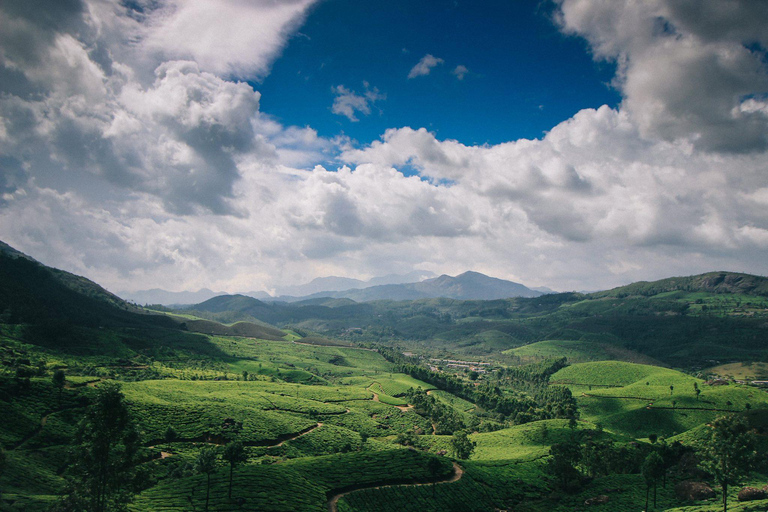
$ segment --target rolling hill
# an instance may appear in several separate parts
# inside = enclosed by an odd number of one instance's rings
[[[107,381],[118,381],[128,415],[136,426],[137,457],[130,463],[139,478],[130,479],[131,511],[224,510],[292,511],[515,510],[534,512],[580,510],[595,496],[609,495],[609,502],[589,510],[636,510],[646,489],[640,466],[649,453],[692,452],[707,434],[707,424],[724,413],[741,415],[761,429],[768,415],[768,394],[756,387],[711,381],[655,364],[634,364],[610,359],[654,362],[639,351],[695,362],[699,350],[722,354],[765,354],[766,301],[759,295],[697,289],[676,289],[644,294],[562,294],[484,301],[443,298],[359,303],[343,298],[317,298],[291,304],[269,303],[242,295],[214,297],[190,310],[156,314],[131,306],[88,280],[47,267],[8,249],[0,253],[0,435],[4,464],[0,477],[0,510],[49,511],[73,486],[73,440]],[[551,448],[571,442],[581,460],[576,470],[577,488],[561,493],[551,472]],[[712,480],[679,462],[684,457],[669,456],[669,490],[659,489],[659,510],[686,505],[672,490],[677,482],[692,478]],[[224,444],[240,441],[244,456],[235,469],[220,458]],[[193,470],[205,451],[213,449],[218,460],[208,477]],[[475,451],[460,456],[453,443],[466,428]],[[762,486],[768,472],[762,466],[743,483]],[[482,363],[463,363],[454,354],[482,355]],[[296,329],[282,330],[265,324],[267,319]],[[329,335],[322,337],[303,332],[310,326]],[[589,362],[568,365],[561,356]]]

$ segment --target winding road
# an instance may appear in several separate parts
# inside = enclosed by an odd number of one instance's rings
[[[356,491],[366,489],[377,489],[395,487],[406,487],[453,483],[461,479],[464,473],[463,469],[455,462],[453,462],[454,473],[450,477],[440,480],[428,482],[405,484],[385,484],[383,485],[375,484],[360,486],[352,490],[345,491],[334,494],[329,498],[327,506],[329,512],[337,512],[338,508],[338,502],[340,498]]]

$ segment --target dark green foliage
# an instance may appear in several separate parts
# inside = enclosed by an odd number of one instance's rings
[[[415,412],[429,418],[434,426],[435,434],[452,434],[456,431],[465,428],[464,422],[455,409],[437,400],[420,389],[416,390],[411,388],[404,396],[408,403],[414,406]]]
[[[230,465],[228,495],[231,499],[232,493],[232,479],[235,466],[241,463],[246,462],[248,458],[244,448],[242,442],[236,440],[229,443],[225,446],[222,453],[222,458]]]
[[[433,385],[439,389],[447,391],[499,415],[503,418],[508,418],[519,424],[541,419],[561,418],[574,416],[576,412],[576,403],[569,389],[562,387],[548,387],[546,381],[550,375],[562,367],[564,361],[560,360],[538,369],[519,373],[515,381],[519,386],[521,381],[527,386],[526,390],[535,396],[523,393],[517,393],[508,388],[503,393],[497,382],[487,381],[478,386],[466,382],[451,374],[432,371],[424,366],[415,364],[395,351],[380,349],[380,353],[390,361],[396,364],[396,371],[407,374],[415,378]],[[526,375],[532,375],[532,381],[523,380]]]
[[[83,509],[93,512],[102,512],[114,510],[123,510],[133,491],[130,485],[133,474],[133,465],[138,443],[138,438],[119,387],[116,383],[108,382],[98,387],[94,400],[80,424],[75,436],[69,475],[70,482],[69,491],[62,503],[63,510],[79,511]]]
[[[547,464],[547,472],[554,478],[555,486],[560,490],[566,492],[571,492],[579,488],[581,476],[576,467],[580,460],[581,456],[581,450],[579,444],[574,441],[553,444],[550,450],[551,457]]]
[[[205,510],[208,510],[210,494],[211,473],[215,472],[218,453],[218,448],[209,446],[202,449],[197,456],[195,463],[195,472],[206,475],[206,487]]]
[[[139,310],[111,294],[91,281],[68,273],[47,267],[28,259],[10,257],[4,253],[0,253],[0,309],[4,313],[4,322],[10,324],[28,323],[33,325],[28,336],[31,341],[46,344],[54,341],[64,343],[69,342],[74,326],[97,327],[105,325],[142,325],[171,326],[175,323],[166,316],[139,314]]]
[[[722,487],[723,493],[723,511],[727,511],[727,489],[729,485],[737,484],[740,478],[747,474],[755,464],[757,455],[755,449],[756,439],[747,422],[742,416],[731,415],[718,418],[711,423],[708,438],[702,451],[703,459],[702,465],[715,479]]]
[[[656,491],[659,480],[662,478],[666,470],[664,461],[658,452],[652,452],[645,459],[641,467],[641,472],[646,483],[646,497],[645,510],[648,510],[648,497],[651,486],[653,486],[654,492],[654,509],[656,506]]]
[[[4,448],[0,445],[0,476],[2,476],[5,470],[6,462],[6,453]],[[2,497],[2,493],[3,489],[1,487],[0,489],[0,497]]]
[[[477,443],[469,438],[466,431],[461,430],[454,433],[451,439],[451,447],[456,457],[460,459],[469,459],[476,447]]]
[[[54,372],[52,378],[52,382],[55,387],[59,390],[59,396],[65,385],[66,381],[66,377],[64,371],[59,369]]]
[[[178,436],[177,432],[175,430],[172,426],[168,426],[168,427],[165,432],[164,438],[165,442],[170,443],[176,440]]]

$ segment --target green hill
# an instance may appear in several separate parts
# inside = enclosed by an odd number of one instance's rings
[[[758,360],[768,357],[768,303],[766,278],[741,274],[715,272],[696,276],[672,278],[650,283],[645,282],[587,295],[575,293],[550,294],[538,297],[482,301],[465,301],[450,299],[424,299],[409,301],[378,301],[362,303],[339,303],[321,300],[298,303],[266,303],[244,296],[218,297],[193,307],[193,314],[221,322],[260,321],[281,327],[298,327],[354,342],[372,342],[398,345],[436,352],[447,350],[470,357],[487,356],[512,349],[520,349],[509,354],[524,357],[557,350],[532,343],[562,340],[573,342],[571,347],[560,347],[577,360],[612,359],[693,368],[699,368],[727,362]],[[582,354],[573,351],[576,342],[585,343]]]
[[[685,277],[674,277],[651,282],[643,281],[601,292],[589,294],[594,297],[615,297],[640,296],[648,297],[670,292],[680,291],[687,292],[702,292],[720,294],[741,294],[768,297],[768,278],[764,277],[740,273],[726,272],[720,271]]]
[[[608,430],[642,438],[655,434],[669,437],[677,435],[706,423],[724,414],[759,410],[768,413],[768,393],[755,388],[734,384],[722,386],[714,386],[692,376],[670,369],[612,361],[575,364],[565,368],[552,375],[551,383],[566,385],[575,395],[584,419],[597,423],[601,422]]]
[[[444,510],[471,511],[514,510],[535,512],[582,510],[594,496],[609,496],[608,504],[589,506],[590,510],[636,510],[646,491],[641,466],[652,451],[663,455],[669,486],[659,488],[659,509],[687,505],[674,495],[674,484],[686,479],[713,480],[685,463],[706,440],[710,421],[726,413],[743,417],[759,433],[758,454],[765,460],[768,394],[757,387],[703,380],[683,372],[651,364],[655,359],[692,365],[708,357],[760,357],[766,353],[764,299],[744,284],[734,293],[718,287],[598,295],[566,294],[492,301],[428,300],[360,304],[342,300],[315,300],[297,304],[267,303],[243,296],[222,296],[185,311],[152,313],[127,304],[86,279],[49,268],[0,245],[0,439],[5,461],[0,472],[0,510],[42,511],[57,507],[84,461],[78,435],[106,382],[119,382],[138,448],[130,467],[140,479],[121,473],[133,501],[125,504],[130,511],[203,510],[209,493],[209,510],[385,512]],[[552,451],[565,450],[573,457],[571,489],[559,488]],[[221,457],[225,445],[234,440],[243,444],[243,460],[233,469]],[[198,457],[214,449],[210,479],[199,471]],[[463,460],[456,449],[465,430],[474,450]],[[768,480],[768,467],[758,466],[745,483]]]
[[[504,354],[517,357],[524,361],[532,361],[565,357],[572,363],[595,361],[606,361],[615,360],[636,363],[662,365],[659,361],[634,351],[622,347],[618,345],[604,342],[590,341],[558,340],[546,340],[503,351]]]

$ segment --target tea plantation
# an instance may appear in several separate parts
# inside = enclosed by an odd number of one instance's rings
[[[767,352],[763,314],[765,300],[746,291],[695,290],[691,280],[657,285],[650,283],[590,295],[564,294],[512,301],[425,301],[299,306],[262,304],[244,317],[236,311],[216,311],[200,319],[193,311],[151,312],[123,302],[97,286],[68,278],[64,282],[38,263],[5,258],[0,293],[0,510],[5,511],[373,511],[631,511],[648,510],[720,510],[724,484],[731,510],[766,510],[768,497],[759,490],[768,483],[768,393],[745,377],[765,373],[756,358]],[[713,353],[721,357],[707,366],[670,367],[689,353],[706,362]],[[745,485],[757,488],[754,502],[739,502],[739,492]],[[737,361],[720,361],[731,338],[742,344],[732,352]],[[710,491],[694,497],[678,490],[691,482]],[[725,460],[738,470],[722,478],[718,464]],[[669,344],[675,356],[666,358],[660,339]],[[275,326],[253,315],[267,311]],[[434,361],[450,361],[452,366],[434,367]],[[308,329],[332,326],[318,334]],[[706,341],[697,345],[695,332]]]

